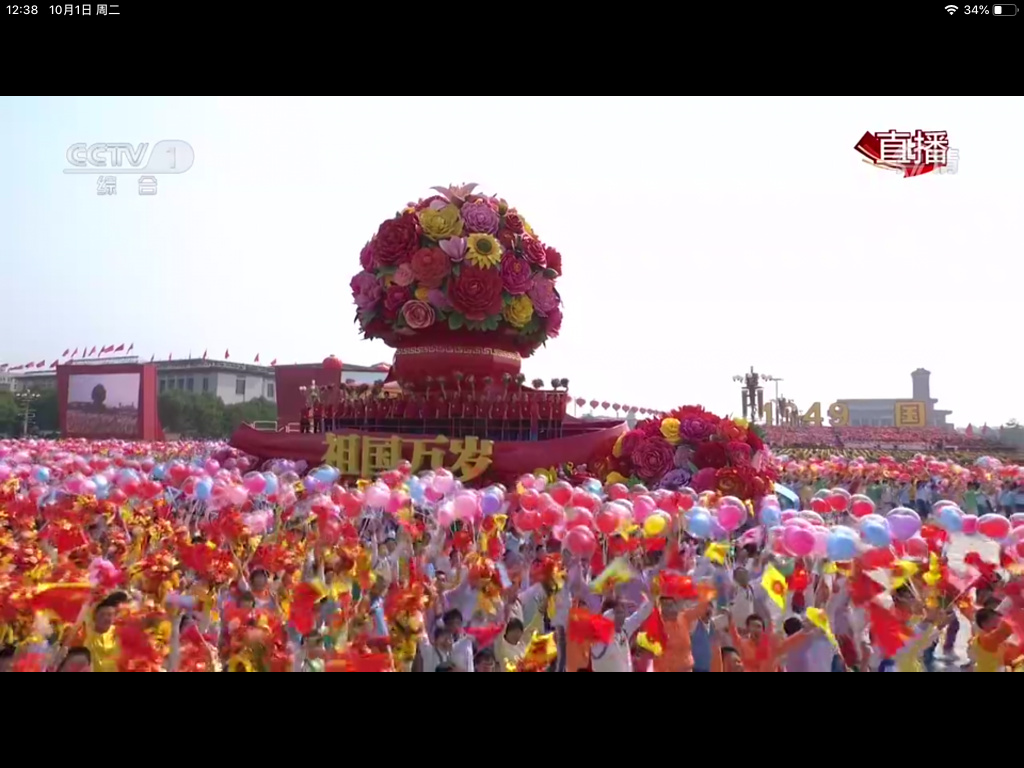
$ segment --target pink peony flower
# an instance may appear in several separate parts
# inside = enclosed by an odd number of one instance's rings
[[[534,277],[530,266],[525,260],[509,254],[501,262],[500,269],[504,290],[513,295],[524,295],[533,287]]]
[[[462,206],[461,213],[466,230],[471,233],[479,233],[493,235],[497,234],[500,222],[499,213],[489,204],[481,199]]]
[[[373,309],[380,300],[383,294],[382,286],[373,273],[366,271],[362,271],[352,278],[350,285],[355,303],[359,310],[364,311]]]
[[[555,338],[559,335],[563,317],[561,310],[557,307],[547,312],[547,319],[546,332],[548,336]]]
[[[402,308],[402,315],[408,327],[414,329],[421,329],[426,328],[434,324],[436,317],[434,309],[428,303],[417,300],[406,301]]]
[[[360,263],[363,269],[367,271],[371,271],[373,264],[373,239],[372,241],[367,242],[360,253]]]
[[[445,239],[440,241],[439,246],[453,263],[463,262],[467,248],[467,238],[457,237]]]
[[[713,468],[706,468],[698,471],[693,477],[691,483],[691,488],[698,493],[717,489],[717,470]]]
[[[664,438],[654,437],[643,441],[633,452],[630,458],[638,477],[644,481],[651,482],[659,479],[673,468],[673,461],[674,449]]]
[[[560,300],[556,290],[553,280],[540,276],[536,276],[532,286],[527,293],[533,303],[536,313],[541,316],[547,316],[548,313],[558,307]]]
[[[546,247],[539,241],[529,237],[523,237],[523,252],[526,259],[532,264],[542,268],[546,266]]]
[[[451,308],[451,304],[447,296],[446,292],[440,289],[431,289],[428,293],[428,300],[431,305],[436,308],[443,311],[449,311]]]
[[[412,266],[407,262],[400,265],[393,276],[394,283],[400,286],[405,287],[411,285],[415,278]]]

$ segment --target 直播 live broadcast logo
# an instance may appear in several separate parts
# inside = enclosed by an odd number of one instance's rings
[[[866,157],[866,162],[880,169],[901,172],[904,177],[919,176],[935,171],[944,174],[956,174],[959,154],[957,149],[950,148],[947,131],[927,131],[919,129],[913,132],[899,132],[894,129],[885,132],[865,133],[853,148]]]

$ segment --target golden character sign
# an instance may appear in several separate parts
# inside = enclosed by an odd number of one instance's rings
[[[326,434],[327,449],[322,460],[324,464],[337,468],[343,476],[370,479],[377,474],[397,467],[402,460],[406,445],[411,444],[411,470],[415,473],[427,467],[434,470],[445,467],[448,454],[454,455],[455,459],[448,468],[464,483],[482,476],[493,462],[493,441],[470,437],[455,439],[439,436],[433,439],[405,440],[398,436],[382,437],[353,434]]]
[[[927,426],[926,412],[925,403],[917,401],[907,401],[905,402],[898,402],[895,407],[895,425],[898,427],[909,427],[918,428]]]

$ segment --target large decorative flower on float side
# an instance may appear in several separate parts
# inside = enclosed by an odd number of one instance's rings
[[[698,491],[715,491],[721,494],[753,500],[772,492],[776,476],[770,452],[764,444],[759,427],[744,420],[718,417],[699,406],[686,406],[672,411],[663,417],[641,421],[616,442],[607,466],[614,475],[631,481],[674,490],[687,485]]]
[[[432,188],[437,194],[410,205],[385,222],[360,252],[361,271],[351,280],[352,294],[357,309],[356,318],[366,338],[379,338],[389,343],[426,333],[465,331],[498,334],[525,356],[559,333],[562,321],[561,300],[555,284],[562,272],[562,254],[542,241],[523,217],[502,199],[478,193],[475,184]]]

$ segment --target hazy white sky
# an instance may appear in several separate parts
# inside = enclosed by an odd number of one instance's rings
[[[358,251],[384,218],[438,184],[473,181],[509,200],[564,257],[564,334],[524,365],[527,377],[568,377],[573,395],[659,408],[698,403],[722,413],[739,411],[740,399],[731,377],[751,367],[783,378],[781,392],[803,405],[843,398],[910,397],[910,371],[922,366],[932,371],[932,392],[960,426],[1024,417],[1014,391],[1024,367],[1020,349],[1024,182],[1024,98],[555,98],[426,97],[299,99],[160,98],[0,99],[0,134],[9,148],[0,182],[0,266],[5,324],[0,339],[0,362],[52,361],[67,347],[130,343],[145,357],[230,352],[233,359],[305,363],[332,354],[365,365],[392,357],[384,344],[360,341],[347,282],[358,269]],[[154,142],[179,138],[193,145],[196,165],[182,176],[160,176],[157,197],[138,197],[135,176],[122,176],[117,197],[97,197],[95,178],[61,174],[72,142]],[[908,178],[867,167],[852,148],[864,131],[891,130],[946,130],[961,156],[958,175]]]

